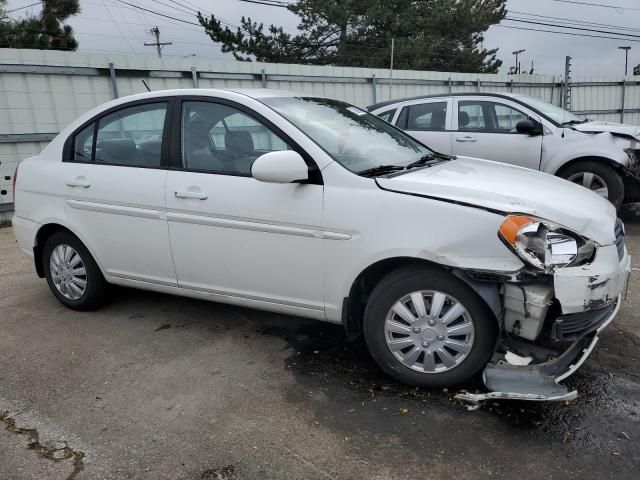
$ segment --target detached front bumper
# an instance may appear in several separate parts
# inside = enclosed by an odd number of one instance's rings
[[[488,365],[483,373],[483,380],[490,392],[481,394],[459,393],[456,398],[476,403],[490,399],[509,399],[543,401],[574,400],[577,396],[577,391],[571,391],[560,383],[575,372],[592,352],[600,337],[601,332],[613,321],[625,296],[632,262],[624,247],[620,255],[615,245],[601,247],[591,265],[560,269],[554,274],[553,283],[554,302],[560,311],[546,316],[542,333],[535,341],[518,338],[508,332],[503,333],[492,362]],[[526,303],[526,286],[517,286],[523,290]],[[524,305],[523,311],[528,313],[532,310]]]

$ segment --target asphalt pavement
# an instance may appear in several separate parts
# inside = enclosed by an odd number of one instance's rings
[[[465,404],[452,399],[456,391],[426,391],[397,384],[378,370],[361,343],[347,343],[340,326],[230,306],[127,289],[116,289],[110,304],[95,312],[73,312],[59,304],[36,274],[30,260],[19,251],[10,228],[0,228],[0,479],[7,479],[413,479],[639,479],[640,464],[640,268],[635,266],[627,300],[586,365],[567,382],[579,391],[579,399],[570,403],[489,402],[471,412]],[[628,248],[640,266],[640,219],[626,219]],[[463,388],[476,391],[481,383],[473,382]]]

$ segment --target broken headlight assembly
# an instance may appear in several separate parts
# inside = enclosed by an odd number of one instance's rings
[[[589,262],[593,257],[595,252],[595,243],[561,226],[548,221],[522,215],[508,215],[500,227],[499,236],[526,264],[546,273],[550,273],[556,268],[576,266]]]

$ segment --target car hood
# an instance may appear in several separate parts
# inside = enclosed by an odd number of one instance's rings
[[[615,240],[614,230],[616,218],[616,210],[607,200],[584,188],[554,176],[536,171],[486,160],[463,157],[440,163],[427,168],[416,169],[400,174],[376,178],[377,183],[382,189],[414,195],[507,213],[522,213],[555,222],[603,245],[612,244]]]
[[[587,133],[597,133],[608,132],[614,135],[617,135],[634,138],[640,140],[640,127],[631,125],[614,123],[599,121],[591,121],[585,123],[574,125],[573,128],[579,131]]]

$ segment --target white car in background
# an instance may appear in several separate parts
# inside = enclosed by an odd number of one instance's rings
[[[428,146],[442,153],[486,159],[520,166],[556,175],[584,186],[607,198],[618,208],[623,204],[640,201],[640,128],[635,126],[591,121],[579,118],[568,111],[538,99],[516,94],[470,93],[449,95],[416,97],[379,103],[367,108],[372,113],[397,126]]]
[[[579,366],[618,311],[631,263],[624,245],[624,229],[611,204],[594,193],[554,177],[516,167],[437,154],[380,118],[340,101],[279,91],[194,89],[153,92],[114,100],[85,114],[58,135],[38,156],[24,160],[16,170],[14,231],[22,250],[33,257],[36,270],[62,304],[74,309],[96,309],[105,299],[109,283],[250,307],[342,324],[351,338],[363,334],[370,352],[383,370],[400,381],[423,387],[454,386],[483,370],[490,396],[527,399],[568,399],[576,396],[559,383]]]

